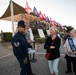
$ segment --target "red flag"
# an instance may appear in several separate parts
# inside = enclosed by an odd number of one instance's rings
[[[51,17],[50,20],[51,25],[54,21]]]
[[[39,15],[40,21],[43,21],[44,20],[44,16],[42,14],[40,10]]]
[[[53,19],[51,17],[50,19],[50,24],[55,25],[55,23]]]
[[[44,20],[46,20],[46,15],[44,13],[43,16]]]
[[[54,20],[53,25],[57,26],[58,28],[59,24],[58,22]]]
[[[59,22],[59,26],[62,30],[63,27]]]
[[[54,25],[58,27],[62,28],[62,25],[54,20]]]
[[[32,10],[28,4],[27,0],[26,3],[25,9],[28,13],[32,12]]]

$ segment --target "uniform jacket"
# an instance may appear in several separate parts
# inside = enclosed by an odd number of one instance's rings
[[[50,53],[50,57],[49,60],[53,60],[60,57],[60,51],[59,50],[61,42],[60,38],[57,36],[54,41],[54,42],[53,41],[50,35],[46,40],[46,41],[44,45],[44,49],[46,49],[46,51]],[[52,46],[56,46],[55,47],[54,49],[50,49],[51,44],[53,45]],[[52,44],[52,43],[52,42],[54,43]]]
[[[12,39],[11,43],[13,48],[14,55],[16,56],[18,60],[22,59],[26,59],[24,58],[28,57],[28,47],[31,47],[29,43],[27,41],[24,34],[20,32],[17,32]]]

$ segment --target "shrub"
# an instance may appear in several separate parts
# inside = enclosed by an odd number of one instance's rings
[[[10,32],[3,32],[3,38],[4,42],[10,42],[12,38],[12,33]]]
[[[46,39],[47,38],[36,38],[35,41],[36,39],[36,43],[44,43]]]

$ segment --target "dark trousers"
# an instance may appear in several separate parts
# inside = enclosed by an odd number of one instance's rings
[[[31,75],[32,73],[31,67],[29,59],[28,58],[28,63],[26,64],[24,64],[23,60],[19,60],[20,65],[21,69],[20,75]]]
[[[76,57],[71,57],[67,55],[66,56],[67,68],[68,71],[72,71],[72,67],[73,67],[73,71],[76,75]]]

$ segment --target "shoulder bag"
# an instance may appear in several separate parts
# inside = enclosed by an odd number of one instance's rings
[[[46,60],[49,60],[50,54],[50,52],[46,52],[45,57]],[[53,45],[55,38],[52,42],[51,47]]]

